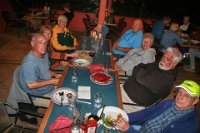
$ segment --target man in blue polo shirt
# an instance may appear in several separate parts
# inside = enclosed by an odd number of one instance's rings
[[[142,28],[143,30],[143,23],[141,19],[135,19],[134,23],[133,21],[132,29],[129,30],[124,33],[115,43],[112,49],[113,52],[116,58],[119,58],[125,56],[127,52],[128,53],[131,50],[135,48],[141,48],[142,39],[143,35]]]

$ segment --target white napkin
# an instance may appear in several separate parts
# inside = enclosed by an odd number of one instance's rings
[[[78,86],[78,99],[91,99],[90,88],[90,86]]]

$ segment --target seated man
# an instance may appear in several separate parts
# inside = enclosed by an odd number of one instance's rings
[[[11,88],[9,95],[7,99],[8,102],[16,106],[17,106],[17,102],[25,102],[30,103],[30,101],[23,101],[24,95],[27,99],[26,93],[32,94],[40,96],[45,96],[50,97],[51,92],[53,91],[58,82],[61,75],[50,71],[49,69],[50,65],[48,58],[48,54],[46,53],[47,47],[47,41],[44,35],[40,34],[34,34],[32,38],[31,43],[32,49],[25,58],[24,58],[22,63],[17,72],[15,72],[14,83]],[[47,100],[39,98],[34,98],[36,99],[33,99],[34,104],[42,106],[47,107],[50,101],[51,100]],[[54,78],[51,77],[54,76]]]
[[[141,111],[132,113],[129,114],[129,122],[127,122],[124,118],[120,117],[114,122],[116,127],[123,132],[128,133],[197,133],[198,131],[199,123],[198,123],[194,105],[195,106],[199,101],[200,90],[200,86],[195,82],[190,80],[185,80],[183,83],[176,87],[179,88],[179,89],[177,94],[175,100],[167,100],[157,105],[152,106]],[[133,125],[131,128],[130,124]]]
[[[191,72],[195,72],[195,57],[198,58],[200,58],[200,49],[198,49],[190,48],[189,51],[190,65],[188,66],[184,66],[184,69]]]
[[[145,33],[142,40],[142,48],[140,48],[132,49],[132,50],[128,52],[126,56],[118,60],[117,63],[116,63],[120,70],[120,74],[124,75],[123,73],[125,72],[125,76],[126,75],[131,76],[132,75],[132,71],[134,67],[141,63],[145,64],[155,62],[155,57],[156,53],[155,49],[151,48],[151,47],[153,44],[154,38],[152,34],[150,33]]]
[[[165,51],[168,47],[172,47],[176,44],[180,44],[179,45],[184,43],[181,39],[177,32],[179,29],[179,25],[175,23],[174,23],[170,26],[170,30],[166,31],[163,35],[161,39],[161,42],[160,42],[162,46],[162,49],[161,49],[164,53]]]
[[[128,78],[121,89],[123,102],[130,103],[136,103],[142,106],[147,106],[151,105],[161,99],[165,98],[170,92],[172,88],[174,81],[176,78],[177,72],[176,65],[181,61],[182,57],[182,55],[178,49],[172,48],[171,47],[166,50],[159,63],[158,62],[146,64],[140,64],[133,69],[132,76]],[[124,106],[124,109],[128,112],[134,112],[133,108],[130,107],[132,106]]]
[[[118,39],[113,46],[112,51],[114,54],[116,58],[120,58],[124,56],[131,50],[135,48],[141,48],[142,39],[143,35],[142,28],[143,30],[143,21],[140,19],[135,19],[134,23],[133,21],[132,29],[129,30],[124,33],[121,37],[121,38]]]
[[[154,23],[152,27],[152,34],[154,35],[156,43],[160,44],[160,43],[163,33],[167,30],[169,29],[166,27],[169,27],[171,20],[171,18],[167,16],[166,16],[161,19],[163,20],[160,20]]]

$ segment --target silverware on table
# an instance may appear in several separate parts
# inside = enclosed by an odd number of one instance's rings
[[[78,100],[76,101],[80,103],[91,104],[91,102],[89,102],[81,100]]]
[[[61,102],[60,106],[62,106],[64,98],[64,92],[62,91],[63,92],[58,92],[60,97],[61,97]]]

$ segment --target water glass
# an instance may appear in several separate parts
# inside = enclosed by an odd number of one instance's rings
[[[72,112],[72,114],[74,122],[77,122],[80,116],[81,108],[80,106],[76,105]]]
[[[94,96],[94,107],[96,108],[100,108],[102,104],[102,99],[103,101],[102,94],[100,93],[96,93]]]
[[[87,38],[83,38],[81,45],[82,46],[82,50],[86,50],[87,46]]]

